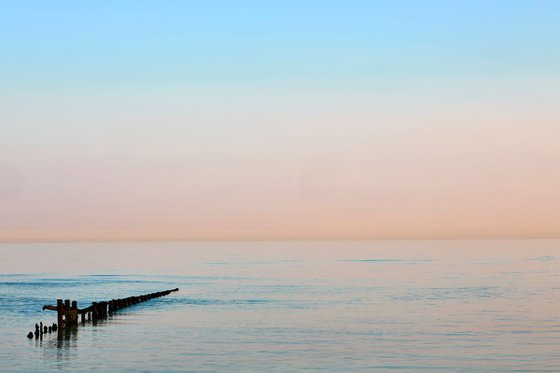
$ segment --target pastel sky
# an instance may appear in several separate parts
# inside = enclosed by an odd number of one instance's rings
[[[110,1],[0,1],[0,240],[294,239],[333,238],[449,238],[560,237],[560,2],[554,0],[432,1],[355,1],[351,0],[215,1],[120,0]]]

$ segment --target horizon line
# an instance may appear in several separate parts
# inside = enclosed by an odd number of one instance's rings
[[[548,237],[542,236],[470,236],[458,236],[450,237],[438,236],[436,237],[274,237],[268,238],[248,237],[215,238],[211,237],[191,238],[153,238],[139,239],[135,238],[97,239],[92,238],[84,239],[61,238],[59,239],[0,239],[0,244],[21,244],[44,243],[147,243],[162,242],[166,243],[197,242],[295,242],[348,241],[521,241],[544,240],[560,240],[560,236],[552,236]]]

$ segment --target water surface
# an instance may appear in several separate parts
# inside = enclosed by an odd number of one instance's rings
[[[101,371],[124,372],[248,372],[252,371],[405,372],[560,372],[560,240],[524,240],[520,241],[406,241],[244,242],[37,244],[0,244],[0,323],[3,335],[0,339],[0,372],[90,372]],[[95,301],[141,294],[179,287],[181,292],[132,306],[95,325],[87,324],[61,341],[47,335],[42,341],[25,338],[36,322],[53,323],[56,313],[40,309],[45,304],[54,304],[57,298],[77,299],[81,307]]]

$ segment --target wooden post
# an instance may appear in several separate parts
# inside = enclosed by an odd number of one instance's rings
[[[64,302],[64,325],[65,327],[71,324],[72,322],[70,317],[70,299],[65,299]]]
[[[67,298],[64,302],[64,320],[66,325],[65,326],[69,325],[69,322],[68,311],[70,311],[70,300],[68,299]]]
[[[57,324],[58,330],[61,330],[63,327],[63,303],[62,299],[57,299]]]
[[[68,314],[71,324],[76,325],[77,325],[78,321],[78,308],[77,301],[72,301],[71,305],[71,309],[69,313]]]

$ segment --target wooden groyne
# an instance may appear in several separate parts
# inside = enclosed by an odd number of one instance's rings
[[[173,292],[180,291],[177,287],[174,289],[119,299],[113,299],[108,301],[92,302],[91,306],[79,310],[77,301],[58,299],[56,305],[46,305],[41,309],[57,311],[57,323],[54,323],[50,326],[43,326],[43,323],[36,324],[34,333],[30,331],[27,336],[29,338],[43,339],[43,334],[58,332],[58,337],[61,339],[65,328],[77,327],[79,318],[83,325],[86,321],[95,321],[106,318],[114,312],[127,307],[152,299],[168,295]]]

